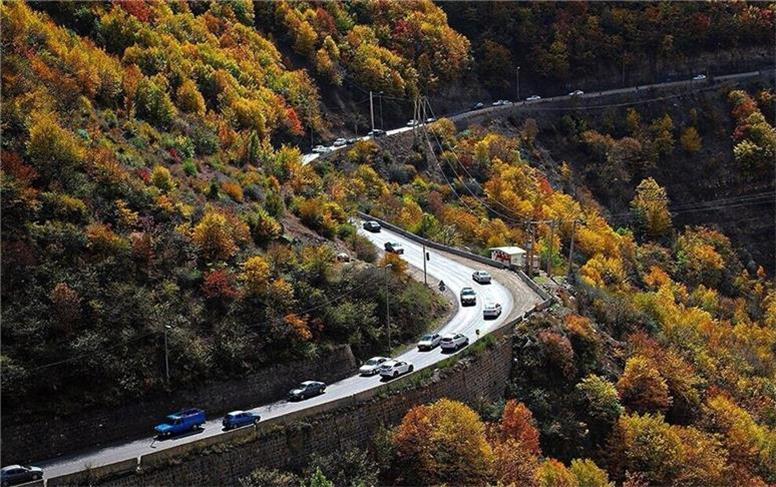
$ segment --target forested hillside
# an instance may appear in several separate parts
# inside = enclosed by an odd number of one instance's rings
[[[552,3],[540,2],[445,2],[440,5],[448,15],[450,24],[468,37],[473,44],[478,73],[483,84],[495,89],[514,86],[516,68],[520,65],[522,78],[537,87],[544,83],[565,85],[581,78],[593,78],[614,73],[614,80],[628,80],[632,71],[649,71],[659,64],[666,66],[704,55],[730,50],[763,47],[769,54],[761,61],[766,64],[773,61],[773,33],[776,10],[772,3],[736,2],[709,3],[699,2],[657,2],[653,3],[583,2]]]
[[[52,404],[63,414],[94,405],[115,404],[169,387],[184,387],[202,380],[235,376],[274,362],[313,356],[329,343],[350,343],[361,357],[385,347],[385,291],[394,294],[393,335],[399,341],[417,337],[447,305],[395,266],[387,290],[370,286],[383,272],[369,264],[336,264],[334,254],[344,249],[368,263],[377,259],[371,244],[356,236],[347,209],[320,195],[321,177],[301,163],[300,150],[274,141],[293,141],[306,124],[319,125],[318,90],[305,72],[285,69],[276,48],[252,27],[252,4],[142,3],[35,5],[56,12],[55,19],[83,34],[78,36],[20,1],[2,5],[3,54],[2,241],[2,348],[4,418],[18,420]],[[164,385],[162,337],[168,325],[172,384]],[[287,233],[283,226],[299,227],[298,218],[318,232]]]
[[[602,65],[676,59],[720,48],[772,44],[774,4],[444,3],[424,1],[249,2],[3,2],[2,14],[2,386],[4,423],[115,405],[213,380],[227,380],[272,364],[314,357],[331,344],[350,344],[359,358],[386,351],[385,300],[391,295],[391,332],[396,342],[411,343],[443,316],[450,305],[435,292],[410,278],[405,261],[392,255],[377,263],[377,250],[350,223],[357,210],[368,211],[421,236],[486,254],[488,247],[531,243],[545,274],[536,278],[556,291],[559,304],[519,325],[506,401],[474,409],[446,400],[412,409],[401,424],[375,440],[369,452],[353,450],[312,458],[306,476],[353,485],[378,484],[628,485],[770,485],[776,481],[776,287],[757,255],[742,258],[726,234],[713,225],[683,225],[670,211],[682,185],[672,183],[669,170],[712,160],[698,171],[772,192],[776,140],[773,87],[730,91],[693,111],[666,106],[624,107],[594,118],[581,115],[503,120],[461,131],[445,117],[423,129],[408,153],[386,151],[387,139],[361,140],[315,164],[303,165],[299,147],[308,132],[327,134],[329,115],[320,105],[321,92],[352,84],[402,97],[436,91],[475,70],[484,85],[507,86],[518,63],[539,80],[560,83]],[[298,485],[296,474],[258,471],[244,485]],[[165,383],[163,337],[168,333],[172,379]],[[344,250],[354,260],[342,263],[335,255]]]

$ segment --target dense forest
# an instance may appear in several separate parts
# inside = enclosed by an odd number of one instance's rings
[[[724,116],[733,122],[727,133],[704,112],[675,117],[625,108],[599,127],[581,117],[565,116],[550,128],[532,118],[518,121],[512,134],[479,125],[460,132],[449,119],[438,119],[408,154],[394,154],[372,140],[362,140],[318,164],[304,165],[298,145],[306,133],[330,129],[320,92],[347,82],[401,96],[432,92],[459,81],[470,68],[485,84],[508,85],[514,67],[530,56],[537,78],[562,81],[601,64],[649,62],[641,56],[672,59],[718,49],[771,43],[775,10],[772,4],[453,3],[369,1],[365,2],[234,2],[2,3],[2,18],[2,367],[3,421],[43,415],[52,403],[63,413],[104,406],[256,370],[270,363],[312,358],[333,344],[349,343],[360,358],[385,351],[383,303],[392,294],[392,332],[398,341],[411,342],[445,313],[448,303],[412,278],[395,257],[386,289],[374,286],[385,264],[349,220],[357,210],[368,211],[419,235],[482,253],[489,247],[535,241],[534,250],[548,275],[571,283],[554,308],[521,324],[506,400],[477,410],[446,400],[412,409],[398,426],[375,438],[373,448],[314,457],[303,473],[256,471],[244,485],[299,485],[300,475],[313,485],[415,484],[419,483],[602,486],[773,484],[776,480],[776,291],[772,276],[756,262],[743,262],[728,236],[712,226],[677,226],[670,210],[673,194],[653,176],[655,168],[710,147],[736,165],[746,181],[773,175],[776,152],[773,88],[724,92]],[[575,154],[575,159],[545,172],[548,143]],[[164,383],[162,341],[168,325],[172,382]],[[335,256],[343,250],[355,258],[343,264]]]

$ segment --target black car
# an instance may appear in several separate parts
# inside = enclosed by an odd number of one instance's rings
[[[378,222],[374,221],[367,221],[363,223],[363,228],[368,231],[371,232],[375,233],[379,233],[381,229],[381,225]]]
[[[462,305],[465,306],[472,305],[476,305],[476,294],[474,290],[470,287],[463,287],[460,293],[460,300]]]
[[[0,471],[0,484],[4,487],[42,479],[43,475],[43,470],[38,467],[30,466],[12,465],[1,468]]]
[[[381,137],[386,135],[386,131],[381,129],[374,129],[369,131],[368,135],[372,137]]]
[[[302,400],[319,395],[324,393],[326,388],[326,384],[316,381],[306,381],[301,383],[298,387],[289,391],[288,400]]]
[[[384,245],[384,250],[387,252],[398,254],[400,255],[404,253],[404,249],[402,245],[400,243],[396,242],[386,242]]]

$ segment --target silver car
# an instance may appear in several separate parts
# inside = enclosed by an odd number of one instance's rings
[[[433,349],[437,347],[440,343],[442,338],[440,334],[435,333],[423,336],[417,345],[420,351],[428,351]]]
[[[473,273],[472,277],[474,281],[480,284],[489,284],[491,281],[491,275],[486,271],[479,270]]]
[[[364,363],[359,369],[360,375],[366,376],[370,376],[378,374],[382,365],[390,359],[380,356],[371,358]]]
[[[497,318],[502,313],[502,306],[498,303],[488,302],[483,307],[483,318],[487,319],[490,318]]]
[[[448,335],[442,338],[441,343],[441,349],[448,352],[452,351],[456,351],[468,345],[470,340],[464,335],[459,333],[455,334]]]

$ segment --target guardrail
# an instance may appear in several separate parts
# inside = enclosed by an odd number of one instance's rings
[[[413,379],[416,374],[426,369],[435,367],[432,365],[396,379],[383,386],[369,389],[338,399],[276,417],[263,420],[253,427],[233,430],[137,457],[73,473],[50,478],[45,481],[46,487],[71,485],[90,485],[100,481],[133,473],[147,469],[154,469],[179,460],[187,455],[200,452],[214,445],[224,445],[254,441],[278,427],[286,425],[311,417],[339,409],[354,407],[361,403],[374,399],[378,395],[400,388]],[[509,269],[506,264],[466,251],[445,245],[417,236],[390,223],[359,212],[360,216],[378,221],[385,227],[408,238],[425,244],[430,247],[457,255],[502,269]],[[554,300],[548,293],[519,270],[517,274],[544,300],[514,319],[505,322],[495,329],[486,334],[498,338],[505,338],[517,323],[522,321],[533,313],[548,308]]]
[[[482,263],[496,268],[513,270],[518,276],[522,280],[545,301],[553,302],[554,298],[544,289],[522,271],[502,262],[479,255],[472,252],[445,245],[416,235],[382,219],[370,215],[360,211],[356,211],[360,218],[377,221],[384,227],[409,239],[423,244],[429,247],[456,255]]]
[[[423,244],[429,247],[444,251],[450,253],[501,269],[506,269],[510,267],[503,263],[474,253],[446,245],[418,236],[391,223],[363,212],[357,210],[357,214],[362,218],[376,221],[386,228],[407,238]]]

